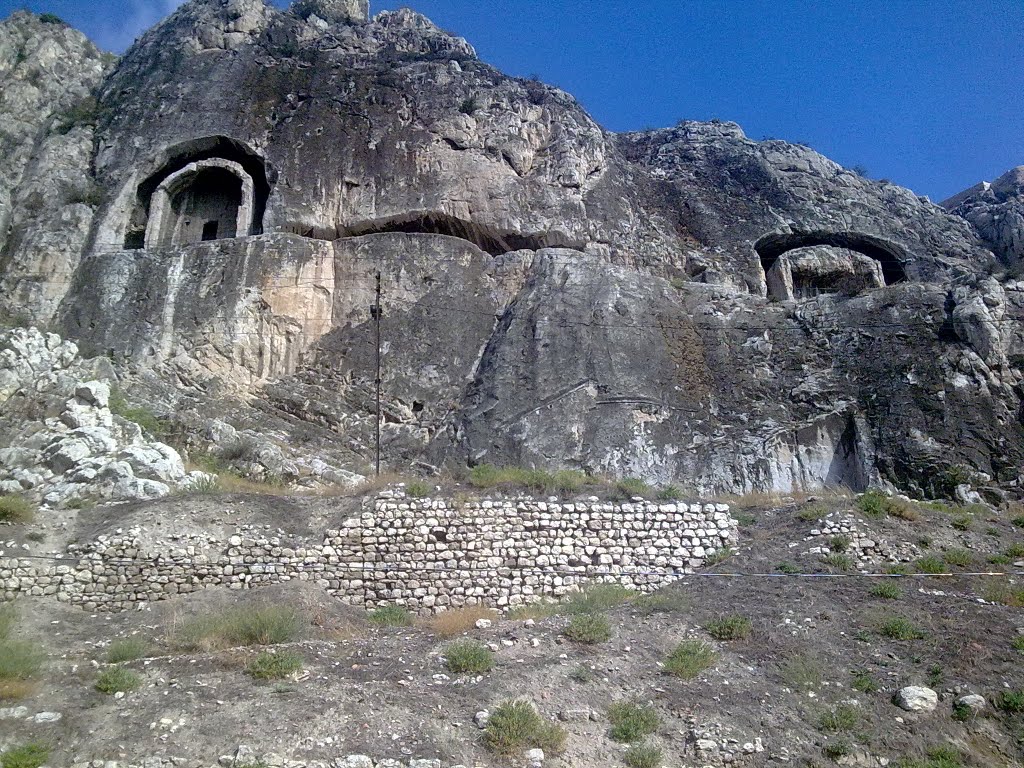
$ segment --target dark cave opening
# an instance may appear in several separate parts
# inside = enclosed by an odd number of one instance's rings
[[[791,250],[812,246],[831,246],[855,251],[876,260],[880,263],[885,286],[906,281],[908,277],[904,265],[908,260],[902,248],[895,244],[874,236],[850,231],[831,232],[825,231],[767,234],[757,240],[754,246],[766,276],[780,256]]]

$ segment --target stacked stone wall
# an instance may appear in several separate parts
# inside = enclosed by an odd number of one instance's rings
[[[90,610],[113,611],[217,585],[239,590],[296,579],[315,582],[346,603],[370,607],[394,603],[421,613],[480,603],[503,609],[569,593],[590,580],[609,580],[644,591],[655,589],[704,564],[709,556],[736,543],[737,525],[724,504],[583,501],[408,499],[386,491],[364,505],[362,512],[314,539],[260,526],[240,526],[225,539],[208,533],[183,535],[155,541],[138,528],[71,546],[61,559],[0,556],[0,592],[7,601],[21,595],[49,595]]]

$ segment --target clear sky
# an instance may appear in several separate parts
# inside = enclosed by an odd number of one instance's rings
[[[891,179],[937,201],[1024,162],[1024,0],[443,0],[371,0],[372,12],[407,5],[427,15],[442,28],[468,38],[482,59],[513,75],[533,75],[572,92],[603,126],[617,131],[667,126],[683,118],[736,120],[751,138],[775,137],[806,143],[846,166],[863,165],[871,177]],[[121,52],[138,33],[180,4],[174,0],[0,0],[0,17],[20,7],[55,13],[87,33],[100,47]]]

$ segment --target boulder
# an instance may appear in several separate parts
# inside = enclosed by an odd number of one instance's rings
[[[921,686],[907,686],[898,691],[894,699],[897,706],[909,712],[929,712],[935,709],[938,703],[938,697],[936,692],[929,688]]]

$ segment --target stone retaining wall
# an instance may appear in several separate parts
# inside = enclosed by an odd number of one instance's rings
[[[6,601],[21,595],[51,595],[89,610],[112,611],[216,585],[242,589],[294,579],[314,581],[347,603],[369,607],[393,603],[421,613],[478,602],[503,609],[571,592],[584,582],[604,578],[641,590],[651,590],[701,566],[710,555],[735,543],[738,527],[725,504],[630,502],[549,502],[533,499],[456,501],[441,499],[412,499],[387,491],[365,503],[362,512],[315,541],[259,526],[241,526],[226,541],[206,532],[154,542],[138,528],[70,547],[64,561],[0,556],[0,593]]]

